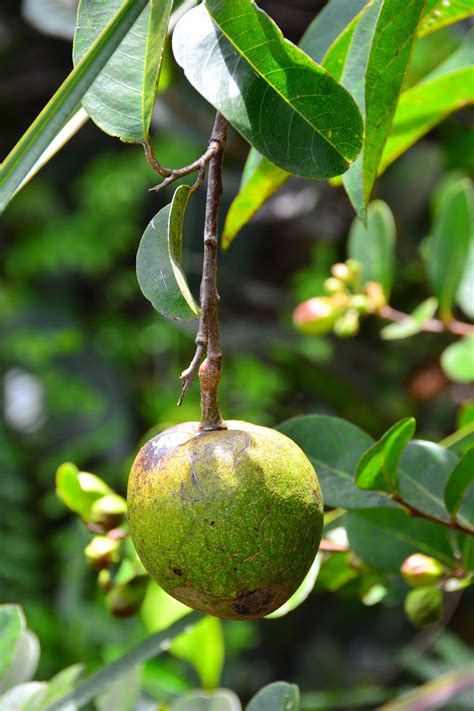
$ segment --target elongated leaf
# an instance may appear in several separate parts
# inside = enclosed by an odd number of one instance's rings
[[[383,3],[379,0],[375,0],[362,16],[355,31],[342,76],[342,83],[353,95],[365,120],[365,141],[363,150],[342,180],[355,209],[362,221],[366,222],[366,208],[377,173],[382,153],[390,131],[397,104],[409,62],[424,4],[423,0],[414,0],[408,4],[405,0],[393,0]]]
[[[464,498],[469,489],[474,489],[474,448],[471,448],[460,461],[450,475],[445,487],[444,496],[445,506],[454,519],[457,515]],[[474,501],[471,501],[470,512],[467,509],[464,517],[474,529]],[[474,490],[470,493],[474,494]]]
[[[471,32],[459,48],[438,67],[419,83],[402,93],[395,115],[391,132],[385,146],[378,173],[383,172],[395,159],[409,148],[419,139],[451,113],[474,102],[474,69],[471,64],[474,50],[474,32]]]
[[[254,696],[246,707],[246,711],[299,711],[300,705],[300,698],[298,686],[284,682],[275,682],[263,688]]]
[[[183,619],[177,620],[167,629],[150,636],[123,656],[101,669],[69,692],[48,706],[44,711],[60,711],[70,704],[75,704],[79,708],[85,705],[117,679],[131,668],[141,664],[147,660],[162,653],[168,649],[170,643],[173,639],[186,632],[203,617],[202,613],[193,611]]]
[[[168,318],[179,320],[189,320],[197,317],[200,311],[190,291],[181,265],[182,253],[182,233],[185,210],[190,192],[189,185],[181,185],[176,190],[171,203],[163,208],[152,220],[147,227],[140,243],[137,255],[137,277],[143,293],[151,302],[157,311]]]
[[[37,161],[76,111],[82,98],[146,5],[149,0],[125,0],[121,8],[100,34],[90,48],[2,164],[0,174],[0,211],[4,209]]]
[[[377,494],[364,492],[355,487],[355,473],[359,459],[373,442],[372,438],[360,429],[350,423],[335,417],[314,415],[291,418],[277,428],[296,442],[303,450],[311,461],[317,473],[326,505],[334,507],[350,508],[366,508],[386,505],[386,498]]]
[[[432,287],[439,301],[441,317],[450,320],[452,306],[465,269],[473,227],[473,216],[470,180],[464,179],[452,185],[444,198],[433,227],[433,234],[431,239],[428,260],[428,269]]]
[[[340,80],[343,72],[345,63],[348,55],[350,46],[357,27],[364,11],[363,9],[341,33],[329,48],[323,58],[321,63],[330,74],[338,81]]]
[[[380,333],[381,337],[386,340],[395,340],[410,337],[422,331],[424,324],[433,317],[436,312],[438,306],[438,302],[436,298],[432,297],[423,302],[408,316],[400,322],[393,323],[383,328]]]
[[[290,172],[310,178],[322,178],[347,170],[350,161],[356,157],[361,147],[362,125],[359,113],[350,95],[304,53],[284,38],[275,23],[250,0],[206,0],[205,4],[190,11],[178,22],[173,37],[173,52],[191,84],[232,123],[244,138],[275,164]]]
[[[83,105],[92,120],[106,133],[130,142],[144,140],[148,134],[155,99],[157,80],[159,74],[172,4],[172,0],[150,0],[141,14],[115,51],[83,99]],[[78,19],[73,52],[74,64],[78,63],[104,27],[122,4],[123,0],[81,0],[78,11]]]
[[[455,382],[468,383],[474,382],[474,335],[464,337],[458,342],[452,344],[446,348],[441,357],[441,364],[444,371],[449,378]]]
[[[371,203],[368,209],[366,228],[357,217],[353,222],[349,235],[348,248],[348,255],[362,264],[362,278],[364,282],[377,282],[381,284],[387,301],[391,292],[393,277],[395,253],[396,229],[395,222],[391,211],[387,204],[380,200]]]
[[[402,562],[412,553],[421,552],[434,557],[449,566],[457,565],[456,557],[451,545],[451,531],[446,527],[418,518],[411,517],[400,509],[380,509],[375,508],[368,510],[351,511],[345,517],[345,523],[351,549],[366,563],[381,572],[399,573]]]
[[[402,453],[415,432],[416,423],[414,418],[405,418],[391,427],[362,457],[358,463],[356,475],[356,483],[358,488],[392,493],[396,490],[397,482],[397,466]]]
[[[327,53],[329,49],[367,4],[369,0],[330,0],[318,14],[308,27],[301,39],[299,46],[305,52],[316,62],[322,63],[323,58]]]
[[[458,463],[458,457],[450,450],[446,449],[435,443],[415,440],[409,443],[401,456],[398,471],[398,489],[403,500],[416,509],[447,522],[451,519],[446,509],[444,499],[444,492],[446,484],[451,473]]]
[[[474,6],[472,0],[427,0],[424,17],[420,25],[419,36],[424,36],[468,17],[474,14]]]

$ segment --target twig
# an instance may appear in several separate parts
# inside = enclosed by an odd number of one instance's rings
[[[206,354],[207,344],[207,334],[206,334],[204,321],[201,317],[198,332],[195,340],[196,346],[196,350],[193,358],[188,368],[182,372],[180,377],[183,382],[182,390],[178,402],[179,407],[182,403],[184,398],[198,373],[201,364]]]
[[[163,167],[156,158],[151,142],[149,138],[143,143],[146,158],[149,164],[157,174],[164,178],[160,184],[151,188],[150,191],[158,191],[180,178],[195,172],[199,171],[197,180],[191,188],[192,192],[202,185],[205,175],[206,166],[212,159],[222,151],[223,146],[219,137],[216,137],[213,132],[210,139],[208,148],[205,153],[192,163],[181,168],[173,169]]]
[[[205,430],[226,429],[219,409],[217,393],[221,375],[221,362],[222,356],[218,321],[217,256],[218,239],[217,234],[219,205],[222,192],[222,168],[223,154],[227,133],[227,120],[217,112],[209,145],[218,147],[209,163],[209,170],[204,230],[204,249],[203,272],[200,295],[202,312],[199,330],[207,335],[207,355],[198,370],[201,384],[201,419],[200,428]]]
[[[464,526],[454,519],[447,521],[427,513],[414,507],[403,499],[398,493],[392,494],[392,499],[406,509],[407,513],[412,516],[423,518],[426,520],[457,530],[469,535],[474,536],[474,530]]]
[[[452,320],[446,323],[437,319],[429,319],[422,324],[421,331],[437,333],[446,332],[450,332],[456,335],[463,336],[474,334],[474,326],[457,320]],[[410,315],[397,310],[387,304],[378,309],[377,314],[384,319],[394,322],[400,323],[405,321],[411,319]]]

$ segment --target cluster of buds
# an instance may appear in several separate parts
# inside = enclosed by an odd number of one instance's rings
[[[79,471],[76,466],[70,463],[65,463],[59,467],[56,477],[56,490],[59,497],[72,511],[79,515],[87,529],[95,534],[84,550],[86,559],[90,566],[98,572],[98,586],[105,595],[106,606],[112,615],[119,617],[128,617],[138,612],[145,596],[148,579],[146,572],[139,560],[129,535],[126,519],[127,507],[126,500],[115,492],[101,479],[92,473]]]
[[[411,622],[420,627],[428,626],[437,622],[441,619],[443,612],[443,592],[440,586],[441,581],[446,577],[447,570],[439,561],[423,554],[417,553],[410,556],[403,562],[400,571],[405,581],[412,589],[408,593],[405,599],[404,606],[405,613]]]
[[[314,297],[303,302],[295,309],[293,316],[293,323],[298,330],[306,335],[321,336],[332,332],[341,337],[349,337],[357,334],[359,329],[361,316],[376,313],[384,306],[386,302],[382,287],[379,283],[375,282],[362,283],[362,268],[359,262],[349,258],[345,263],[334,264],[331,269],[331,277],[325,280],[324,287],[326,295]]]

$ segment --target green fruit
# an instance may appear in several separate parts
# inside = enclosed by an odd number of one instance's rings
[[[413,554],[404,561],[400,569],[403,577],[410,587],[417,587],[429,585],[435,583],[442,578],[445,573],[445,569],[441,563],[435,559],[423,554]]]
[[[229,421],[227,430],[201,431],[198,423],[189,422],[170,428],[144,445],[133,464],[128,486],[128,513],[131,537],[144,567],[165,591],[188,606],[225,618],[248,619],[262,617],[277,609],[295,592],[311,566],[320,542],[323,525],[323,505],[317,477],[309,460],[293,441],[276,431],[244,422]]]
[[[334,305],[332,298],[328,297],[314,297],[301,303],[295,310],[293,314],[293,321],[295,328],[307,335],[324,335],[332,331],[334,325],[338,319],[342,312],[340,308]]]
[[[441,619],[443,612],[443,594],[441,590],[434,586],[426,586],[411,590],[405,598],[404,607],[407,617],[416,625],[422,627],[436,623]]]

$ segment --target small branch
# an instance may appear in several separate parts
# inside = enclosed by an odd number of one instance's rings
[[[187,166],[176,169],[165,168],[160,164],[155,155],[151,142],[149,138],[143,143],[146,158],[149,164],[157,174],[165,179],[159,184],[150,189],[152,191],[158,191],[172,183],[179,178],[184,177],[194,172],[199,171],[198,177],[195,183],[192,187],[192,191],[196,190],[203,183],[206,167],[213,157],[220,153],[223,149],[223,144],[218,136],[216,137],[212,133],[208,148],[205,153],[192,163]]]
[[[183,382],[182,390],[177,404],[179,407],[182,403],[186,394],[190,388],[198,373],[201,364],[206,354],[207,346],[207,336],[203,319],[201,317],[198,332],[195,340],[196,346],[196,350],[193,358],[188,368],[182,372],[180,377]]]
[[[446,332],[450,332],[456,335],[463,336],[474,334],[474,326],[457,320],[452,320],[446,323],[437,319],[430,319],[425,322],[421,328],[422,331],[437,333]],[[412,318],[409,314],[397,310],[386,304],[377,311],[377,314],[384,319],[394,322],[400,323]]]
[[[199,374],[201,385],[201,419],[200,428],[204,430],[226,429],[219,409],[217,393],[221,375],[221,362],[222,358],[218,319],[217,262],[218,232],[218,212],[222,189],[222,168],[223,154],[227,133],[227,121],[219,112],[216,117],[209,145],[217,148],[209,163],[209,170],[204,230],[204,249],[203,272],[200,295],[202,312],[199,330],[207,335],[207,356],[199,368]]]
[[[435,516],[433,516],[414,507],[397,494],[392,494],[392,499],[398,503],[404,508],[406,509],[409,515],[422,518],[429,521],[457,530],[469,535],[474,536],[474,530],[464,526],[457,521],[452,519],[450,521],[446,521]]]

